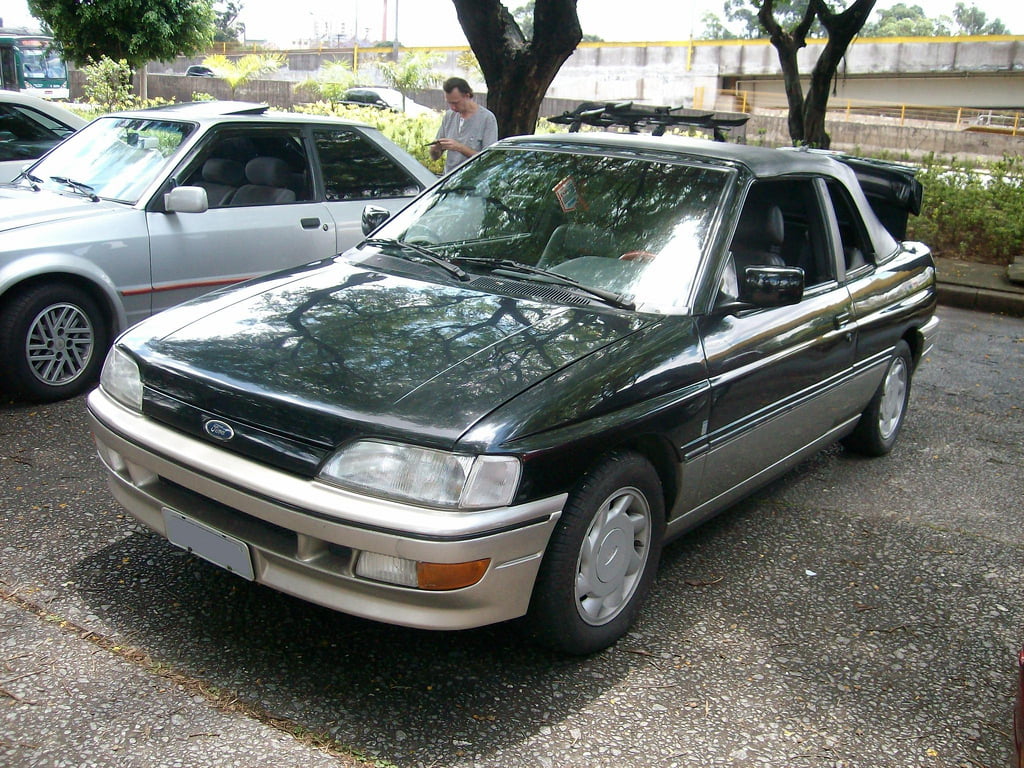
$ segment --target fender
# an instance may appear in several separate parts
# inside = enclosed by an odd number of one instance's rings
[[[43,278],[52,282],[70,276],[75,282],[87,284],[101,302],[111,320],[111,332],[116,335],[127,327],[127,320],[118,289],[108,275],[92,261],[68,253],[50,252],[25,254],[0,267],[0,303],[4,302],[10,291],[26,281]]]

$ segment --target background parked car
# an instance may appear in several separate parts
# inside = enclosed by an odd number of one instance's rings
[[[396,211],[436,179],[426,168],[372,127],[334,118],[268,112],[265,105],[209,101],[99,117],[30,168],[17,184],[0,188],[0,360],[5,390],[45,401],[80,393],[93,382],[111,338],[122,329],[155,312],[209,290],[276,269],[334,255],[361,239],[361,213],[366,200]]]
[[[0,90],[0,183],[10,182],[28,165],[79,128],[89,122],[54,102],[14,91]]]
[[[375,87],[361,87],[348,89],[342,96],[341,102],[361,106],[371,106],[412,115],[427,114],[436,112],[425,106],[418,103],[407,97],[403,99],[401,92],[389,88],[373,86]]]
[[[195,77],[215,77],[216,75],[212,69],[203,65],[190,65],[186,70],[185,75]]]

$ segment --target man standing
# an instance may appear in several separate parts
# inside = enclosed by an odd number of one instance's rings
[[[453,77],[446,80],[443,85],[446,101],[451,110],[444,115],[435,141],[430,148],[430,156],[435,160],[439,158],[442,152],[447,152],[445,163],[445,173],[449,172],[483,149],[497,140],[497,124],[494,114],[475,102],[471,88],[464,78]]]

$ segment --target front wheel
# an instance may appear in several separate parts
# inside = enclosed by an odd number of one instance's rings
[[[107,343],[108,332],[106,322],[96,303],[87,293],[70,284],[48,284],[31,287],[11,300],[0,313],[0,360],[9,373],[5,385],[12,393],[44,402],[71,397],[85,391],[95,380],[98,375]]]
[[[909,400],[913,365],[910,349],[904,340],[900,340],[895,346],[893,355],[882,381],[861,417],[854,431],[842,441],[851,450],[869,456],[881,456],[890,452],[896,441],[904,420]]]
[[[543,644],[569,654],[590,654],[615,643],[632,625],[654,577],[659,562],[665,526],[662,488],[656,472],[646,459],[632,452],[615,452],[588,472],[571,496],[554,531],[535,586],[527,621],[533,637]]]

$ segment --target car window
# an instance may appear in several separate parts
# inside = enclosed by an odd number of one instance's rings
[[[305,146],[298,128],[232,128],[212,133],[183,176],[185,185],[202,187],[207,190],[209,208],[269,205],[309,201],[313,199],[312,175]]]
[[[420,190],[420,186],[397,162],[387,155],[376,145],[355,129],[345,128],[319,128],[314,129],[314,139],[320,161],[324,182],[326,201],[333,201],[416,196]]]
[[[101,198],[134,203],[146,188],[159,178],[167,166],[172,163],[180,145],[194,129],[194,123],[137,117],[107,117],[97,119],[69,137],[31,169],[34,182],[55,190],[97,195]]]
[[[34,159],[72,132],[72,128],[61,123],[32,108],[0,102],[0,160]]]
[[[748,190],[730,247],[737,275],[742,275],[745,266],[761,265],[797,267],[803,270],[806,289],[836,280],[835,264],[826,234],[824,219],[815,180],[810,178],[760,181],[754,183]]]
[[[875,262],[875,256],[864,228],[862,220],[847,190],[837,181],[829,181],[828,189],[836,215],[846,272],[854,272]]]

